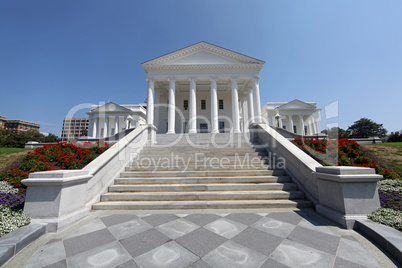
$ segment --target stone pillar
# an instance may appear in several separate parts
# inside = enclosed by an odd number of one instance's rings
[[[294,133],[294,129],[293,116],[291,113],[289,116],[289,121],[290,127],[289,131],[292,133]]]
[[[194,78],[189,78],[190,83],[189,110],[189,117],[188,128],[189,128],[188,132],[191,133],[195,133],[197,132],[196,125],[197,121],[196,119],[197,115],[196,110],[197,112],[196,105],[196,79]]]
[[[119,131],[119,118],[117,115],[115,118],[115,129],[114,134],[117,134]]]
[[[212,129],[211,133],[219,133],[218,118],[218,109],[217,90],[217,85],[216,78],[212,78],[210,79],[211,83],[211,121]]]
[[[108,134],[107,127],[108,127],[107,118],[105,115],[104,120],[104,127],[103,138],[106,138]]]
[[[175,89],[175,82],[176,80],[172,78],[170,78],[168,79],[169,83],[169,98],[168,117],[168,130],[167,134],[175,134]]]
[[[98,118],[94,118],[93,126],[93,130],[92,137],[95,138],[96,138],[97,134],[97,128]]]
[[[318,133],[316,125],[316,121],[314,117],[314,115],[311,116],[312,125],[312,129],[313,133],[311,134],[316,134]]]
[[[238,97],[238,93],[237,78],[231,78],[232,86],[232,115],[233,125],[232,132],[235,133],[240,133],[239,118],[239,110]]]
[[[305,135],[304,126],[304,124],[303,115],[299,115],[300,123],[300,125],[301,131],[299,131],[301,135]]]
[[[251,88],[248,92],[247,96],[248,98],[248,105],[249,121],[249,125],[254,123],[255,122],[254,113],[254,104],[253,95],[253,91]]]
[[[367,215],[378,209],[380,205],[377,187],[377,183],[383,176],[375,174],[374,168],[369,168],[342,166],[326,166],[324,167],[316,167],[316,171],[312,174],[317,178],[318,202],[316,209],[317,213],[330,219],[349,229],[352,229],[356,220],[366,219]]]
[[[148,88],[147,107],[147,124],[153,125],[154,123],[154,97],[155,93],[154,88],[154,80],[150,78],[147,78],[148,84]],[[128,128],[126,125],[126,129]]]
[[[283,128],[282,116],[280,115],[279,114],[278,120],[279,124],[279,128]]]
[[[127,117],[125,122],[126,126],[126,130],[129,129],[129,117]]]
[[[155,89],[154,92],[154,103],[156,103],[156,105],[154,105],[154,120],[153,124],[158,128],[160,126],[160,122],[159,120],[161,111],[164,109],[158,105],[162,102],[160,100],[161,94],[161,90],[159,89]]]
[[[255,122],[258,123],[262,123],[261,112],[260,96],[259,89],[259,77],[254,77],[253,80],[252,87],[253,91],[254,103],[254,108]]]

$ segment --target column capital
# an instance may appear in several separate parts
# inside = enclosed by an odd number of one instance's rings
[[[218,79],[218,77],[210,77],[209,79],[211,82],[214,81],[216,82]]]
[[[167,79],[169,82],[175,82],[176,80],[176,78],[175,77],[171,77]]]
[[[148,82],[153,82],[156,80],[152,77],[147,77],[146,80]]]
[[[191,81],[197,82],[195,81],[197,81],[197,77],[188,77],[188,81],[192,82]]]
[[[252,77],[252,78],[254,82],[258,82],[260,80],[260,76],[256,76]]]
[[[232,82],[234,81],[238,82],[237,81],[239,77],[237,76],[231,76],[230,79]]]

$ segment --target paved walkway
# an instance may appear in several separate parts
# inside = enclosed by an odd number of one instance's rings
[[[332,267],[396,267],[378,248],[354,231],[340,229],[318,215],[311,209],[295,210],[285,210],[233,211],[229,214],[222,214],[218,211],[201,212],[207,214],[192,214],[197,212],[191,211],[187,214],[134,214],[130,211],[114,212],[96,211],[85,219],[61,232],[48,234],[40,238],[14,257],[5,267],[162,267]]]

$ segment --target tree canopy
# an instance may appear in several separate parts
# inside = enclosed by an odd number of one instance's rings
[[[341,128],[337,127],[332,127],[331,129],[327,130],[323,130],[322,132],[326,134],[327,134],[328,138],[331,139],[344,138],[348,138],[350,135],[351,134],[347,131]]]
[[[49,142],[56,142],[60,141],[60,138],[53,134],[48,134],[50,135],[46,136],[36,131],[31,131],[21,132],[17,134],[13,133],[9,130],[3,129],[0,128],[0,147],[5,147],[24,148],[26,143],[29,141],[34,141],[46,143]]]
[[[382,137],[386,136],[387,132],[387,131],[383,126],[383,124],[379,124],[370,119],[366,118],[361,118],[352,125],[346,130],[350,132],[350,136],[356,138],[364,138],[373,137],[375,136]]]

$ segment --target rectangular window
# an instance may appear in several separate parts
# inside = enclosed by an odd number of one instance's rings
[[[224,106],[223,99],[220,99],[219,102],[219,109],[222,110],[224,109]]]
[[[183,122],[183,129],[182,133],[188,133],[188,122]]]
[[[188,100],[184,100],[183,107],[184,105],[184,110],[188,110]]]
[[[295,133],[297,133],[297,128],[295,124],[293,127],[294,134]]]
[[[225,128],[224,122],[222,121],[220,121],[219,124],[219,131],[220,133],[224,133],[225,131],[224,127]]]
[[[206,100],[201,100],[201,110],[206,110]]]
[[[201,123],[200,126],[200,133],[208,133],[208,125],[205,123]]]

